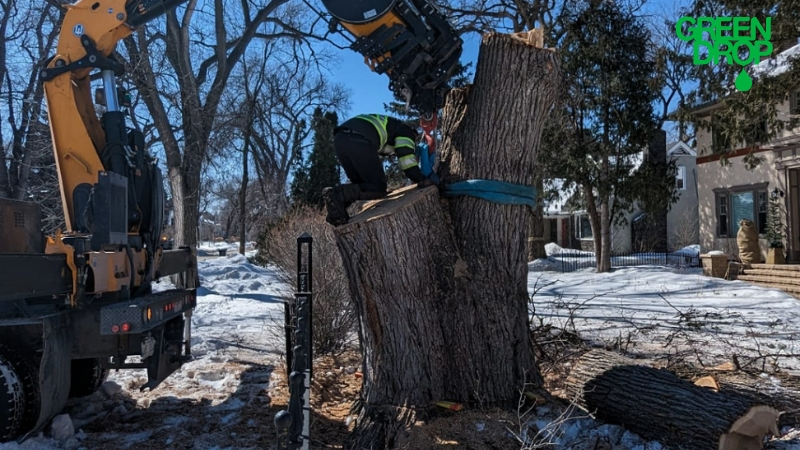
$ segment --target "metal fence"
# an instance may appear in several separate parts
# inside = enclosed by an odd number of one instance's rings
[[[680,252],[630,252],[624,253],[618,252],[611,255],[611,267],[652,266],[670,266],[682,268],[691,268],[700,267],[700,261],[699,254]],[[570,272],[585,268],[596,267],[595,252],[577,251],[562,252],[548,256],[555,266],[560,265],[562,272]]]
[[[290,396],[288,409],[278,412],[273,419],[277,430],[277,450],[308,450],[310,446],[310,389],[313,372],[312,368],[313,332],[312,321],[313,317],[312,288],[312,237],[305,233],[297,238],[297,291],[294,298],[286,302],[285,317],[287,364]]]

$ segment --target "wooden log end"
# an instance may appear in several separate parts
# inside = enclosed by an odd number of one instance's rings
[[[418,189],[415,184],[391,192],[386,197],[376,200],[368,201],[360,208],[359,212],[352,217],[347,224],[340,226],[339,229],[343,231],[347,228],[357,224],[379,219],[405,208],[422,199],[432,195],[437,195],[437,188],[434,186]]]
[[[762,405],[752,407],[741,417],[733,423],[728,433],[724,434],[720,437],[719,450],[761,450],[763,447],[763,438],[767,435],[779,436],[780,433],[777,425],[780,412],[772,407]]]
[[[533,48],[542,50],[548,52],[553,52],[556,50],[552,48],[544,48],[544,32],[543,28],[536,28],[533,30],[508,34],[496,32],[491,32],[483,34],[482,44],[485,45],[496,39],[507,40]]]
[[[536,28],[529,31],[525,31],[512,34],[512,37],[521,40],[534,47],[539,48],[544,48],[544,32],[543,28]]]

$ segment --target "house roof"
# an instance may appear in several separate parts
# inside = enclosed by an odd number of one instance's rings
[[[676,155],[682,155],[697,156],[696,151],[689,147],[689,145],[682,141],[676,141],[667,144],[667,156]]]
[[[793,62],[800,57],[800,39],[798,39],[798,44],[783,50],[774,57],[766,59],[755,65],[751,66],[749,72],[755,81],[767,77],[777,76],[784,73],[789,70]],[[717,99],[692,106],[689,110],[692,114],[699,115],[709,112],[719,107]],[[676,114],[678,110],[674,110],[667,115],[672,119]]]
[[[767,59],[751,67],[751,73],[756,79],[768,76],[776,76],[784,73],[789,70],[793,62],[800,57],[800,42],[778,54],[776,57]]]

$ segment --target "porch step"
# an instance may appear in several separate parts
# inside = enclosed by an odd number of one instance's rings
[[[800,276],[787,276],[785,275],[781,276],[773,272],[765,274],[761,273],[753,273],[749,270],[746,270],[744,274],[738,275],[737,279],[753,283],[763,283],[777,285],[792,286],[800,290]],[[754,272],[765,272],[763,271],[751,271]]]
[[[800,265],[790,264],[750,264],[748,269],[745,269],[745,272],[752,269],[759,270],[766,270],[784,272],[795,272],[800,274]]]
[[[800,279],[800,271],[777,270],[761,269],[744,269],[743,274],[747,275],[767,277],[777,277],[785,279]]]
[[[771,288],[780,290],[796,298],[800,299],[800,285],[792,285],[780,283],[772,283],[768,282],[754,281],[744,280],[743,276],[739,275],[738,279],[742,280],[754,285],[767,288]]]

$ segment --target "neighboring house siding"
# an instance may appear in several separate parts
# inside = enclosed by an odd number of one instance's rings
[[[692,155],[675,155],[671,157],[678,168],[682,183],[677,186],[679,198],[677,202],[673,204],[667,216],[668,246],[670,251],[678,250],[686,246],[699,243],[698,199],[697,184],[697,174],[696,157]]]
[[[765,160],[754,170],[746,169],[742,156],[729,159],[730,164],[722,166],[719,161],[709,161],[698,165],[698,199],[701,245],[703,251],[718,250],[733,254],[738,254],[738,249],[735,231],[737,227],[736,221],[737,215],[733,209],[739,207],[742,214],[748,214],[744,210],[746,203],[752,200],[753,211],[748,218],[757,222],[763,221],[764,217],[759,217],[759,192],[767,193],[776,187],[785,191],[782,176],[775,168],[773,152],[767,151],[760,154]],[[760,242],[763,254],[766,255],[767,244],[762,235]],[[727,226],[722,226],[720,218],[722,212],[728,216]],[[743,193],[751,198],[745,198]]]

